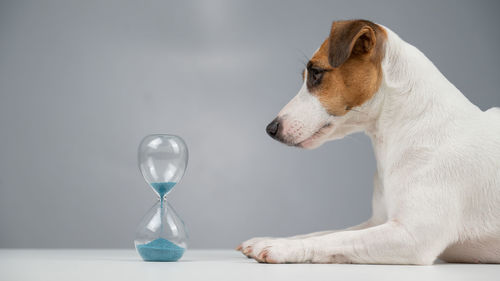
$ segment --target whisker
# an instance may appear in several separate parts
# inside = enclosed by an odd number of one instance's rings
[[[306,60],[307,61],[309,61],[309,57],[305,54],[305,52],[300,49],[298,49],[298,50]]]
[[[302,63],[304,66],[305,69],[307,66],[307,62],[305,62],[299,59],[298,61]]]
[[[363,112],[353,108],[349,109],[349,110],[353,111],[367,115],[367,113]]]

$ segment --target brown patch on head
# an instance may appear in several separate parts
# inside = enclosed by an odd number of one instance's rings
[[[382,76],[381,62],[383,58],[383,47],[387,36],[383,28],[378,25],[366,20],[350,20],[333,22],[329,38],[324,41],[307,65],[307,85],[310,92],[318,97],[320,101],[329,113],[336,116],[344,115],[353,107],[361,105],[372,97],[379,88]]]

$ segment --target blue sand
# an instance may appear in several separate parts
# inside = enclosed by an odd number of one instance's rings
[[[170,241],[166,239],[162,238],[158,238],[148,243],[140,245],[137,245],[137,249],[143,260],[148,261],[167,261],[167,262],[179,260],[182,256],[185,250],[185,248],[178,246]]]
[[[176,183],[174,182],[154,182],[150,184],[152,185],[151,186],[157,191],[161,199],[166,194],[173,188]]]

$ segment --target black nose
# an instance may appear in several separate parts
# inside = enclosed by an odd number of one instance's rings
[[[268,135],[275,139],[279,131],[280,127],[280,122],[279,118],[275,118],[266,128],[266,133],[267,131]]]

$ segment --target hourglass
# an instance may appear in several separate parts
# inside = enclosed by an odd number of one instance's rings
[[[188,158],[188,152],[186,144],[180,137],[173,135],[163,135],[157,134],[146,136],[141,142],[138,149],[138,157],[139,167],[142,174],[147,183],[151,186],[159,198],[157,202],[147,213],[139,225],[135,240],[135,245],[136,249],[144,261],[176,261],[182,257],[186,248],[187,235],[184,224],[173,208],[166,200],[166,196],[181,179],[186,169]]]

